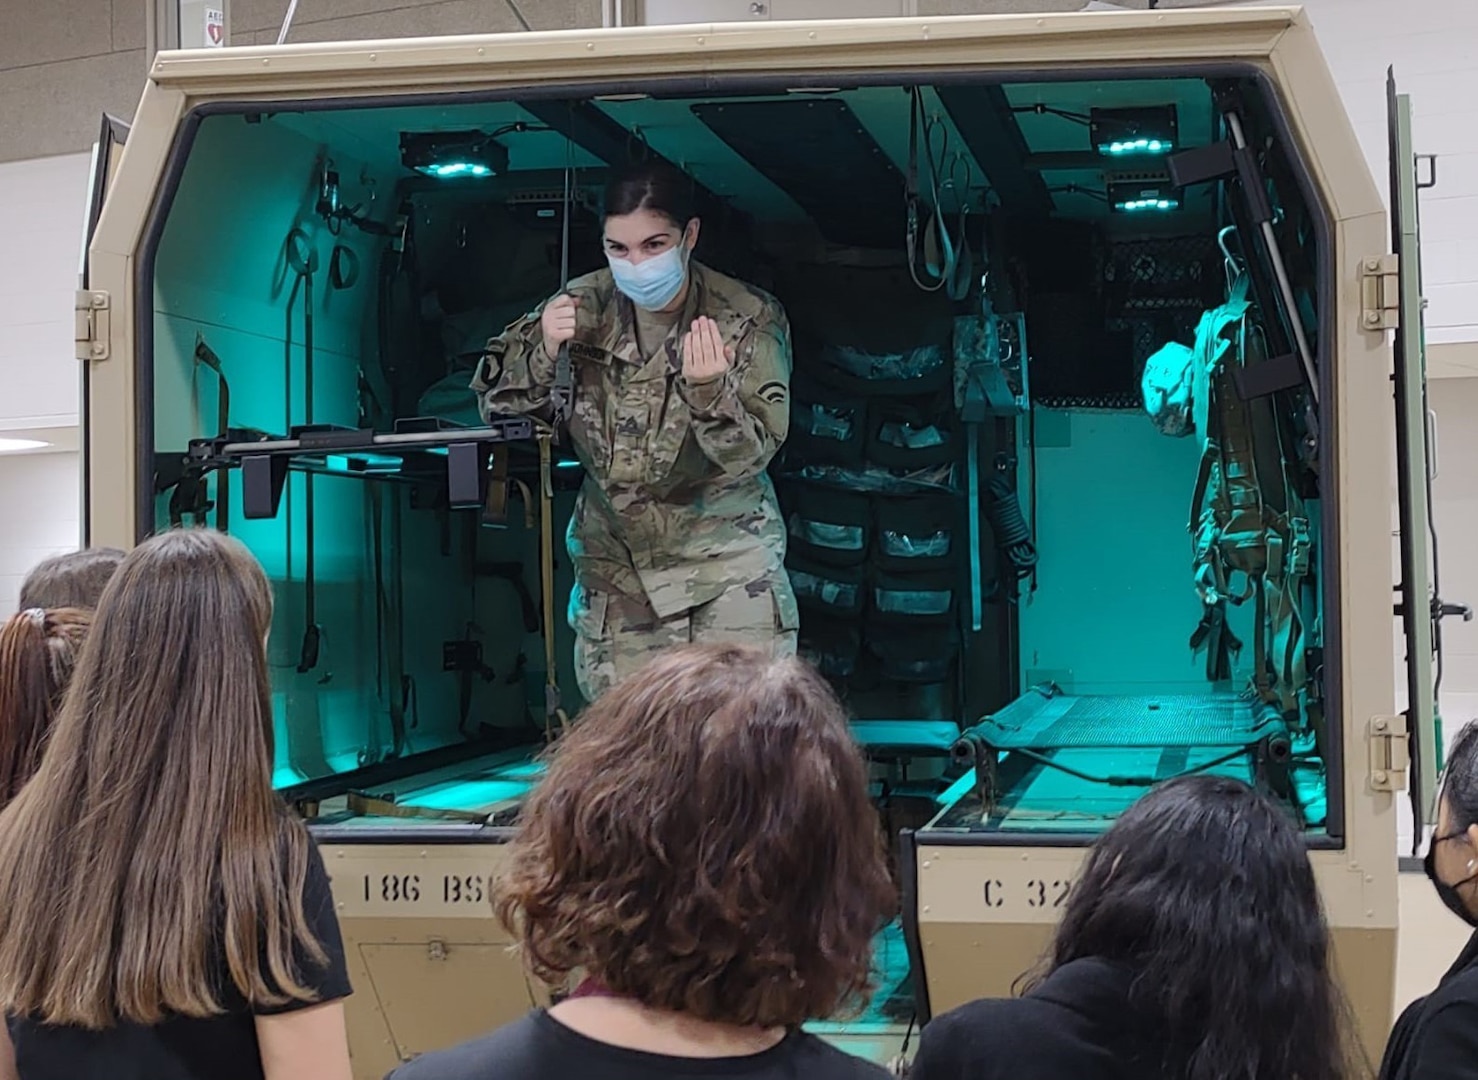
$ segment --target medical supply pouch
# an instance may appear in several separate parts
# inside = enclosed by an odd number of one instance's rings
[[[836,617],[857,617],[864,609],[867,598],[865,577],[861,568],[831,566],[793,554],[787,560],[787,569],[798,604],[812,612],[819,612]]]
[[[957,550],[961,545],[957,535],[961,525],[960,501],[954,496],[940,493],[909,496],[875,496],[873,500],[874,522],[872,564],[884,570],[905,572],[946,569],[952,565]]]
[[[889,400],[876,402],[870,413],[869,432],[866,454],[869,464],[896,470],[911,470],[949,463],[959,457],[958,439],[948,412],[939,407]]]
[[[810,662],[827,678],[849,679],[856,673],[862,646],[862,636],[857,620],[830,618],[823,615],[808,615],[801,625],[798,647],[798,651],[802,658]]]
[[[952,376],[946,349],[938,345],[923,345],[904,352],[875,354],[854,347],[829,345],[822,350],[821,359],[826,370],[825,379],[848,391],[870,397],[917,396],[939,394],[949,389]]]
[[[823,485],[788,480],[779,487],[781,508],[787,524],[789,550],[800,559],[841,566],[858,565],[865,559],[872,545],[872,510],[868,496]]]
[[[892,573],[878,569],[869,576],[871,611],[874,621],[916,625],[953,623],[956,611],[958,583],[957,574],[952,570],[926,571],[911,573]]]
[[[791,381],[791,423],[786,449],[798,460],[816,464],[855,465],[862,462],[869,430],[867,402],[863,396],[829,385],[823,380],[805,376],[798,371]]]
[[[953,679],[960,646],[958,629],[950,625],[936,625],[909,627],[883,619],[870,618],[867,626],[865,658],[875,664],[884,678],[900,682],[931,684],[942,683]]]

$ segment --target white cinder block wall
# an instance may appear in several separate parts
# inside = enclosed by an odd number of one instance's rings
[[[76,427],[78,411],[78,362],[74,359],[73,298],[76,289],[90,171],[90,154],[59,157],[0,165],[0,234],[5,237],[5,258],[0,259],[0,429]]]
[[[16,609],[21,583],[29,569],[46,557],[76,549],[78,545],[80,512],[79,491],[79,458],[76,451],[17,455],[0,455],[0,620]]]
[[[1387,175],[1386,70],[1393,66],[1399,90],[1413,97],[1415,152],[1438,155],[1438,186],[1421,194],[1424,289],[1428,302],[1428,343],[1478,342],[1478,51],[1478,4],[1470,0],[1411,0],[1396,6],[1385,0],[1301,0],[1312,21],[1370,165],[1384,189]]]
[[[1428,344],[1438,348],[1478,342],[1478,55],[1471,46],[1478,38],[1478,4],[1470,0],[1410,0],[1395,10],[1386,0],[1303,0],[1372,170],[1384,192],[1389,181],[1386,70],[1394,67],[1398,89],[1413,98],[1415,152],[1437,155],[1437,186],[1421,193],[1422,262]],[[1434,487],[1434,506],[1441,558],[1441,586],[1446,599],[1478,604],[1478,564],[1472,559],[1470,539],[1478,529],[1478,379],[1457,377],[1432,379],[1429,396],[1437,414],[1440,472]],[[1453,620],[1444,625],[1445,669],[1440,705],[1447,737],[1478,715],[1478,622],[1466,624]],[[1400,852],[1411,851],[1411,815],[1402,807]],[[1440,367],[1457,375],[1474,374],[1459,363]],[[1398,691],[1404,703],[1404,671],[1398,671]]]
[[[34,437],[75,448],[78,417],[78,363],[74,358],[72,310],[85,217],[90,155],[69,156],[0,165],[0,234],[5,237],[6,256],[0,260],[0,437]],[[79,455],[72,449],[62,452],[26,454],[0,453],[0,616],[13,610],[23,575],[41,558],[79,546]]]

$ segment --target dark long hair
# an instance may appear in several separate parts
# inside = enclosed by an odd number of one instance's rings
[[[1190,1080],[1339,1080],[1347,1075],[1352,1053],[1342,999],[1332,979],[1328,935],[1310,862],[1299,831],[1285,811],[1237,780],[1199,775],[1169,782],[1137,801],[1095,845],[1068,902],[1045,974],[1072,961],[1092,957],[1120,962],[1135,971],[1129,1002],[1132,1013],[1150,1018],[1164,1051],[1163,1075]]]
[[[697,215],[693,181],[674,167],[659,161],[650,161],[629,166],[614,175],[608,183],[604,196],[604,217],[623,216],[645,209],[661,214],[669,219],[681,230]]]

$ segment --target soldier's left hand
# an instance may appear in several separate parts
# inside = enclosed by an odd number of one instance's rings
[[[683,374],[689,381],[705,381],[720,376],[730,368],[734,359],[733,350],[724,343],[717,324],[712,318],[700,317],[693,322],[690,332],[685,334],[682,342]]]

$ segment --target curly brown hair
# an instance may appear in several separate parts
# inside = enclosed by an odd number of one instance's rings
[[[668,651],[594,703],[574,730],[551,749],[547,774],[530,797],[494,897],[496,914],[519,942],[529,970],[552,987],[581,971],[621,997],[706,1020],[742,1025],[794,1027],[857,1003],[871,987],[871,938],[897,910],[878,817],[870,802],[866,770],[839,703],[825,682],[804,663],[737,646],[699,646]]]

